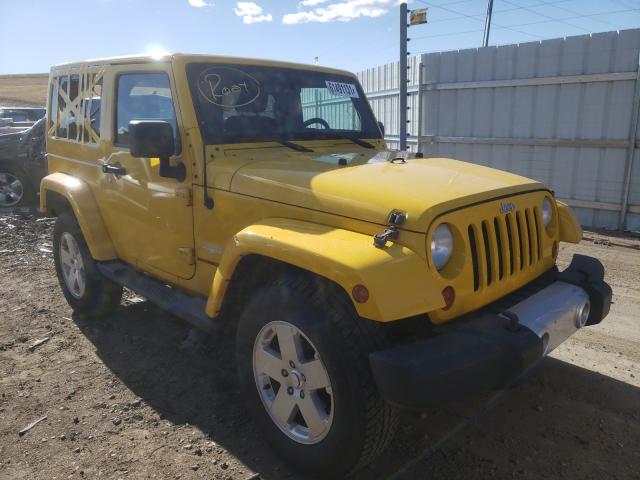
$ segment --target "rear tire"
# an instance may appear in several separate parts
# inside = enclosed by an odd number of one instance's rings
[[[35,205],[37,197],[36,191],[27,173],[15,166],[11,165],[0,165],[0,207],[5,208],[21,207]]]
[[[247,407],[275,452],[299,471],[318,477],[336,479],[352,473],[369,463],[382,452],[392,438],[397,424],[397,410],[379,396],[369,366],[368,353],[386,347],[386,341],[377,323],[358,317],[348,297],[333,287],[325,290],[326,282],[316,282],[311,278],[295,278],[277,282],[258,291],[244,309],[239,320],[236,348],[239,383]],[[291,362],[289,353],[291,344],[295,344],[300,355]],[[309,404],[301,403],[311,399],[318,412],[308,415]],[[291,343],[290,332],[296,340]]]
[[[109,314],[120,305],[122,294],[122,286],[114,283],[100,273],[90,253],[79,225],[72,212],[65,211],[58,216],[54,229],[53,247],[55,268],[62,291],[68,303],[76,313],[83,315],[99,316]]]

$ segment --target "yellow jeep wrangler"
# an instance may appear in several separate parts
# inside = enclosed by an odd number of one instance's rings
[[[379,455],[394,434],[399,406],[420,410],[504,387],[581,327],[600,322],[610,309],[611,289],[603,280],[603,267],[596,259],[575,255],[569,268],[560,273],[555,265],[560,241],[579,243],[582,230],[573,212],[540,183],[514,174],[454,160],[387,150],[379,124],[354,74],[315,66],[235,58],[177,54],[156,58],[142,56],[88,61],[54,66],[50,74],[47,129],[48,175],[41,183],[41,209],[58,217],[54,233],[55,267],[64,296],[78,315],[108,314],[120,304],[123,285],[205,331],[231,322],[235,330],[238,380],[249,410],[274,449],[297,469],[334,479],[354,471]]]

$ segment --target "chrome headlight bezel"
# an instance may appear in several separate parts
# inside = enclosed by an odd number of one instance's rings
[[[542,202],[541,211],[542,217],[542,221],[545,228],[546,228],[550,225],[553,218],[553,213],[554,209],[551,200],[545,196]]]
[[[453,253],[453,233],[451,227],[446,223],[442,223],[436,227],[431,237],[430,250],[431,260],[438,271],[442,270],[447,264],[451,258]]]

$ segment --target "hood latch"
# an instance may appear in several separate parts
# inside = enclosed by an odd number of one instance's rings
[[[376,248],[384,248],[388,241],[397,240],[399,233],[398,227],[402,225],[406,220],[406,213],[399,210],[392,210],[388,217],[387,223],[390,225],[382,232],[373,236],[373,243]]]

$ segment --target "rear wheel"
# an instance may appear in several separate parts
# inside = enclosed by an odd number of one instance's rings
[[[53,243],[54,249],[54,262],[59,282],[66,300],[76,313],[91,315],[104,315],[109,313],[119,306],[122,294],[122,287],[105,278],[98,270],[86,244],[80,228],[73,214],[67,211],[60,214],[56,220]]]
[[[22,170],[10,165],[0,165],[0,208],[7,208],[25,206],[31,205],[35,203],[36,197],[35,189],[28,177]]]
[[[397,423],[397,411],[379,396],[369,367],[368,353],[383,348],[387,344],[376,323],[357,317],[347,296],[320,288],[311,279],[302,278],[278,282],[257,292],[241,314],[237,335],[237,355],[239,383],[248,408],[270,444],[276,452],[295,468],[305,473],[327,478],[339,478],[365,465],[381,453],[392,437]]]

